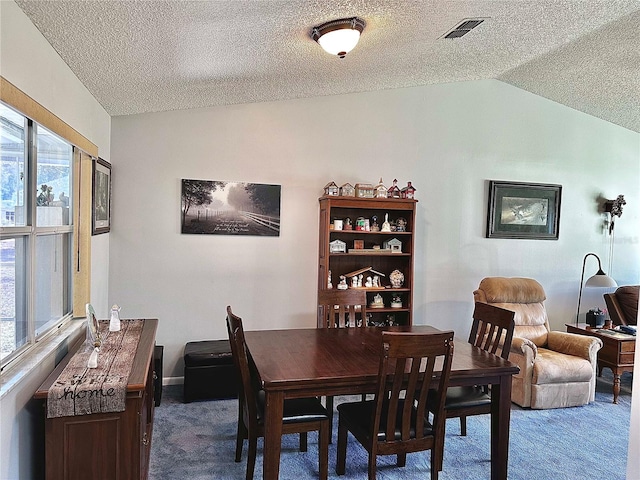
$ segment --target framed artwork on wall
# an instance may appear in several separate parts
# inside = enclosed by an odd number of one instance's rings
[[[99,158],[93,161],[93,177],[92,200],[92,236],[109,232],[111,220],[110,216],[111,194],[111,164],[103,159]]]
[[[559,235],[559,223],[562,185],[496,181],[491,180],[489,184],[489,198],[486,238],[538,239],[557,240]]]
[[[265,236],[280,236],[280,219],[281,185],[206,180],[182,179],[181,210],[181,234],[195,234]]]

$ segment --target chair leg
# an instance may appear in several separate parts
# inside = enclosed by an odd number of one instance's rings
[[[245,432],[246,430],[243,424],[239,422],[237,430],[236,444],[235,457],[235,462],[237,463],[241,461],[242,450],[243,446],[243,441],[246,436]]]
[[[337,475],[345,475],[346,465],[347,439],[348,431],[345,425],[342,424],[339,419],[338,424],[337,447],[336,467],[336,471]]]
[[[319,445],[318,449],[319,453],[319,480],[328,480],[328,456],[329,434],[329,421],[323,421],[320,426],[319,433]]]
[[[307,432],[302,432],[298,435],[300,435],[300,444],[299,446],[300,452],[307,452],[308,437]]]
[[[257,437],[250,435],[248,441],[249,446],[248,451],[248,455],[246,476],[246,480],[253,480],[253,478],[255,467],[257,451]]]
[[[334,410],[334,397],[332,396],[327,396],[325,399],[325,407],[328,413],[329,419],[329,442],[331,445],[332,441],[333,422]]]
[[[397,454],[397,458],[396,463],[398,467],[404,467],[406,464],[406,453],[400,453],[402,454]]]
[[[439,471],[442,470],[442,454],[443,448],[438,448],[434,447],[431,451],[430,480],[438,480]]]
[[[440,447],[435,447],[431,450],[431,454],[432,460],[435,460],[435,467],[438,472],[443,470],[443,465],[444,440],[446,435],[446,417],[443,425],[442,441],[439,446]]]
[[[368,480],[376,480],[376,463],[377,457],[375,453],[373,452],[368,452]],[[397,456],[400,457],[400,455]]]
[[[467,436],[467,427],[466,416],[461,416],[460,419],[460,426],[461,436]]]

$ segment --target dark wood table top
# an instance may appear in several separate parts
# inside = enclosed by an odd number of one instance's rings
[[[248,348],[261,379],[265,390],[296,390],[323,384],[328,392],[341,390],[341,386],[356,393],[359,389],[368,389],[376,382],[379,364],[379,349],[382,331],[405,331],[417,333],[439,332],[436,328],[430,326],[380,327],[330,329],[304,329],[253,331],[244,332]],[[450,385],[478,384],[484,378],[490,383],[494,383],[497,377],[514,374],[519,371],[517,366],[499,357],[472,346],[466,340],[456,339],[454,343],[454,351]]]

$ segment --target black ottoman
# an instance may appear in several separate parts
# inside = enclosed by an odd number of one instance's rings
[[[229,340],[189,342],[184,347],[184,386],[183,395],[185,403],[197,400],[214,399],[237,398],[238,392],[238,382],[236,370],[233,361]]]

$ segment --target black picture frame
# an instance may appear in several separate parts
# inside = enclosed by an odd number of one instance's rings
[[[93,162],[92,206],[92,235],[96,235],[110,232],[111,218],[111,174],[112,168],[110,163],[101,158],[96,158]]]
[[[555,240],[559,239],[559,226],[562,185],[552,184],[496,181],[490,180],[489,185],[489,198],[487,216],[487,225],[486,238],[532,239]]]

